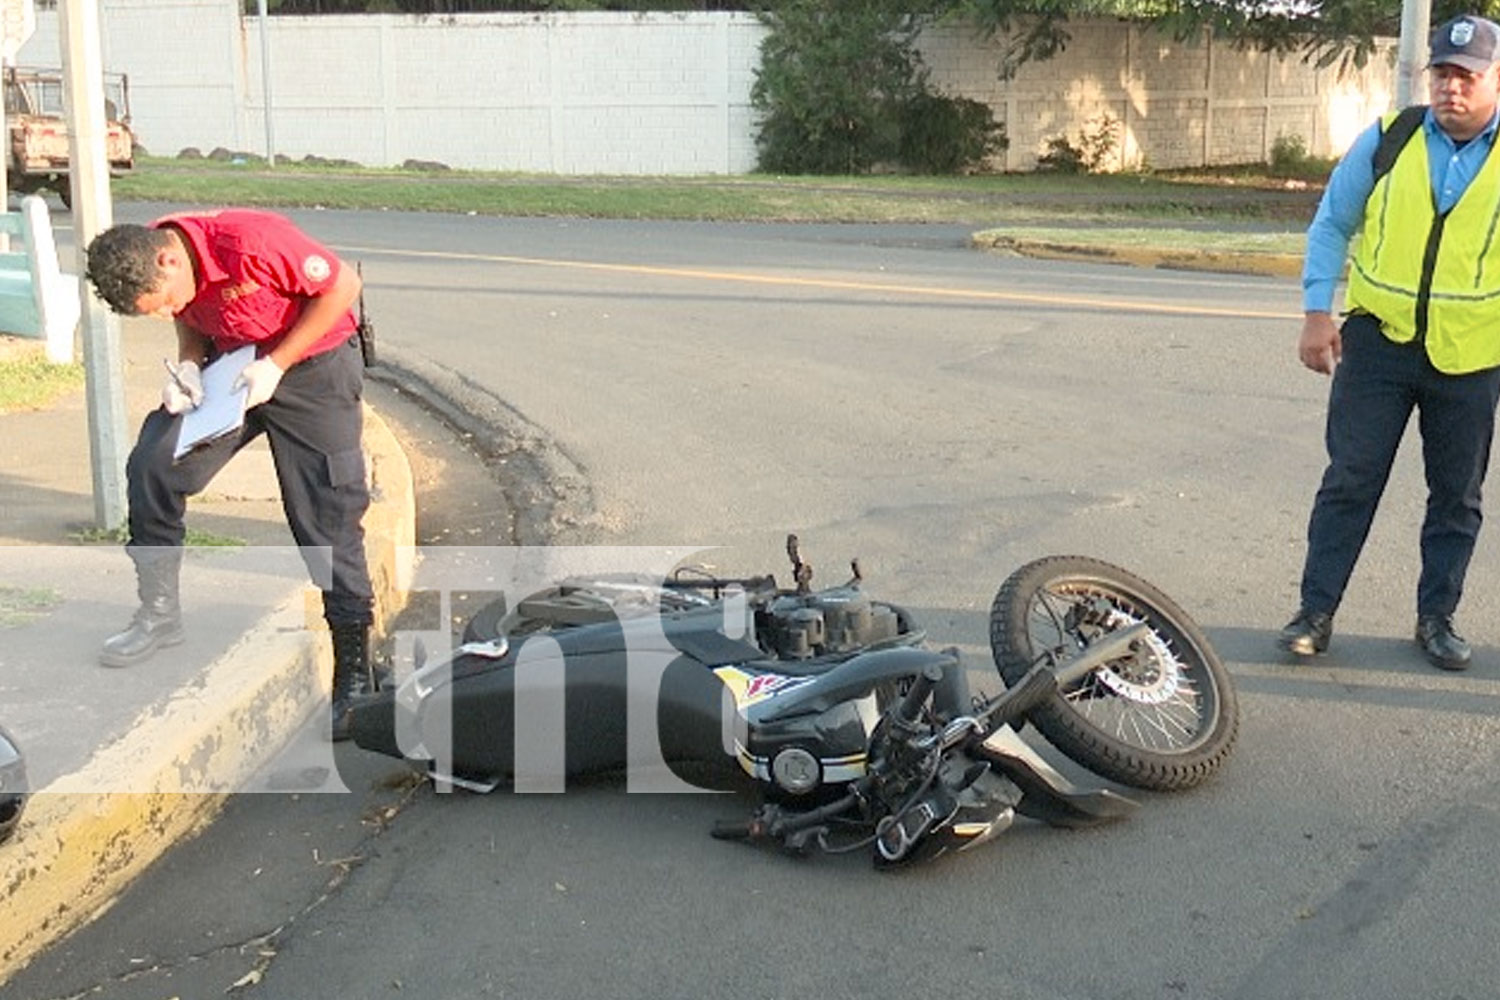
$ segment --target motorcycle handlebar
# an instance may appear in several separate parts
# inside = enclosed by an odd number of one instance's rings
[[[839,799],[806,812],[788,812],[774,804],[763,807],[749,821],[719,821],[711,829],[711,837],[722,840],[760,840],[766,838],[785,841],[788,837],[821,824],[845,812],[859,802],[859,794],[853,790]]]
[[[682,570],[678,570],[676,575],[663,581],[663,585],[666,589],[679,590],[709,590],[720,591],[736,585],[750,594],[776,590],[776,583],[774,575],[766,575],[738,578],[723,578],[709,575],[697,576],[684,575]]]
[[[921,711],[936,684],[943,678],[943,668],[935,663],[929,663],[914,680],[911,687],[897,709],[896,714],[899,721],[908,725],[914,724],[919,720]]]
[[[749,840],[755,832],[755,823],[751,821],[717,821],[709,833],[714,839],[725,840]]]

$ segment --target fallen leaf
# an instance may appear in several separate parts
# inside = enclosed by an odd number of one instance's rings
[[[225,990],[226,993],[258,984],[263,978],[263,972],[259,969],[253,969],[247,973]]]

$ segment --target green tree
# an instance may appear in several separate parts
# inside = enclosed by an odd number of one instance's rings
[[[273,14],[298,15],[363,13],[397,13],[430,14],[497,12],[591,11],[596,10],[655,11],[749,10],[744,0],[268,0],[268,12]],[[246,14],[257,13],[258,0],[242,0]]]
[[[1342,69],[1363,66],[1374,51],[1375,38],[1399,34],[1401,17],[1401,0],[1304,0],[1288,3],[1277,0],[941,0],[945,14],[971,19],[985,35],[1006,37],[1000,72],[1007,77],[1026,61],[1051,58],[1069,42],[1068,23],[1071,19],[1113,16],[1149,24],[1181,38],[1192,37],[1207,28],[1236,46],[1302,57],[1319,66],[1339,65]],[[1434,25],[1464,12],[1494,15],[1500,8],[1500,0],[1481,0],[1477,3],[1435,0],[1432,10]]]
[[[785,173],[862,173],[876,162],[896,159],[900,138],[898,109],[923,89],[923,73],[913,45],[922,19],[908,14],[900,0],[872,0],[866,3],[840,3],[829,0],[790,0],[758,14],[770,30],[761,47],[761,57],[750,99],[762,116],[757,140],[762,170]]]
[[[919,173],[952,173],[982,165],[987,157],[1005,146],[1003,131],[986,105],[937,93],[928,83],[929,73],[915,47],[916,37],[934,15],[911,0],[784,0],[757,13],[770,30],[762,43],[750,102],[761,115],[757,139],[760,169],[777,173],[860,174],[879,164],[896,164]]]
[[[914,41],[922,22],[904,12],[897,0],[874,0],[869,3],[831,3],[827,0],[792,0],[758,13],[769,32],[760,45],[760,60],[749,101],[762,115],[757,143],[761,169],[786,174],[859,174],[881,160],[895,160],[900,134],[896,108],[921,90]]]

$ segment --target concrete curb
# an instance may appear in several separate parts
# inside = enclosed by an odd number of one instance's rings
[[[1147,247],[1123,247],[1031,240],[988,231],[974,234],[970,243],[978,249],[1009,252],[1044,259],[1084,260],[1140,267],[1279,277],[1297,277],[1301,275],[1302,256],[1277,253],[1162,249]]]
[[[178,839],[198,831],[216,815],[226,798],[285,744],[314,708],[326,702],[332,654],[321,630],[308,627],[321,613],[316,594],[301,586],[181,691],[145,710],[125,738],[98,750],[82,771],[59,779],[34,795],[14,840],[0,850],[0,896],[5,902],[5,919],[0,924],[0,985],[53,942],[107,910],[118,893]],[[412,475],[405,454],[384,421],[366,405],[365,446],[372,486],[372,503],[365,519],[366,549],[376,596],[376,628],[381,631],[404,604],[415,551],[415,502]],[[99,792],[100,788],[133,788],[140,792]]]

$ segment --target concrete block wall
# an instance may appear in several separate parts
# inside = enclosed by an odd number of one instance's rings
[[[1394,89],[1394,40],[1383,41],[1371,62],[1362,70],[1342,78],[1336,69],[1317,69],[1299,58],[1240,51],[1206,33],[1184,40],[1124,21],[1101,19],[1070,24],[1071,41],[1063,54],[1051,61],[1025,64],[1011,81],[996,78],[1005,40],[982,41],[970,28],[948,25],[925,32],[919,46],[934,83],[948,93],[989,103],[1006,125],[1011,147],[993,165],[1006,170],[1031,170],[1051,139],[1061,136],[1078,145],[1082,131],[1098,132],[1109,114],[1117,123],[1115,152],[1106,165],[1116,168],[1166,168],[1264,161],[1278,135],[1299,135],[1312,154],[1340,154],[1363,127],[1388,108]]]
[[[346,158],[374,166],[429,159],[462,168],[582,174],[738,174],[754,170],[756,116],[749,102],[765,28],[746,13],[589,13],[329,16],[269,19],[270,129],[267,120],[260,21],[239,16],[237,0],[101,0],[105,68],[130,74],[136,132],[149,152],[171,155],[187,146],[276,153]],[[959,25],[931,29],[919,43],[934,83],[946,92],[989,103],[1008,130],[1010,148],[992,164],[996,169],[1031,170],[1050,139],[1110,128],[1116,142],[1108,167],[1175,167],[1265,160],[1277,135],[1300,135],[1312,153],[1334,155],[1388,105],[1393,88],[1393,42],[1363,71],[1345,79],[1293,59],[1237,50],[1204,34],[1185,40],[1112,19],[1072,23],[1072,43],[1056,60],[1024,66],[1013,81],[998,78],[1002,47]],[[56,11],[41,11],[36,35],[20,51],[21,64],[59,64]]]
[[[270,140],[278,153],[296,158],[310,154],[387,166],[414,159],[442,161],[454,167],[570,173],[745,173],[755,168],[754,117],[748,103],[763,30],[751,15],[739,13],[383,15],[269,18],[266,43],[270,54]],[[148,151],[170,155],[187,146],[265,153],[268,139],[260,21],[238,16],[235,0],[102,0],[105,68],[130,74],[135,131]],[[45,11],[18,61],[55,66],[60,60],[56,12]]]

